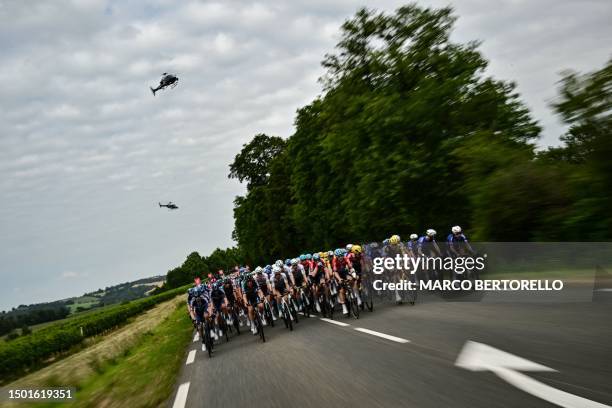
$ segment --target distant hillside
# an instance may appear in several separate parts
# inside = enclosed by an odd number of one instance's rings
[[[78,297],[73,297],[52,302],[25,305],[21,305],[9,311],[0,311],[0,336],[8,335],[13,338],[18,335],[15,329],[20,329],[21,333],[28,332],[30,326],[64,318],[72,314],[93,308],[137,299],[146,296],[152,291],[164,283],[165,275],[146,278],[111,286],[88,293]]]

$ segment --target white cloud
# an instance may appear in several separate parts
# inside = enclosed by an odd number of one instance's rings
[[[337,41],[340,24],[365,2],[354,0],[291,2],[253,1],[192,1],[152,0],[146,8],[139,2],[101,1],[4,1],[0,7],[0,63],[4,79],[0,99],[0,170],[7,176],[0,179],[0,194],[4,199],[0,214],[0,225],[11,234],[0,235],[0,274],[7,287],[25,287],[33,279],[45,278],[55,266],[70,271],[90,271],[90,278],[50,284],[40,302],[143,276],[161,273],[180,263],[190,250],[206,252],[231,244],[233,197],[243,192],[243,186],[227,178],[228,165],[244,143],[259,131],[288,137],[293,131],[294,112],[322,91],[316,80],[323,72],[320,61]],[[551,0],[491,3],[485,0],[453,0],[459,19],[453,36],[457,41],[483,40],[482,51],[491,62],[489,74],[516,81],[525,100],[545,126],[543,144],[555,143],[563,129],[546,104],[556,93],[557,73],[566,68],[589,70],[600,67],[609,56],[611,1],[605,0],[582,2]],[[179,72],[180,84],[153,97],[147,87],[157,85],[161,72]],[[174,200],[182,209],[175,213],[160,212],[156,202]],[[405,1],[381,0],[367,4],[390,11]],[[20,297],[2,293],[0,308],[19,303]],[[423,0],[420,5],[446,6],[449,0]]]

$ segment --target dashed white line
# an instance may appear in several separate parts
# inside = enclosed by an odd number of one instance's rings
[[[177,394],[174,401],[173,408],[184,408],[186,403],[189,388],[190,384],[191,383],[187,382],[180,385],[177,391]]]
[[[409,340],[389,335],[371,330],[363,328],[355,328],[356,331],[358,331],[376,336],[400,343],[406,343],[410,342]]]
[[[186,363],[184,364],[188,365],[194,362],[196,354],[196,350],[195,349],[190,351],[187,357]]]
[[[194,338],[193,337],[193,342],[195,342],[199,341],[199,332],[196,332]]]
[[[345,327],[348,326],[349,326],[349,324],[333,320],[325,318],[320,318],[320,320],[330,323]]]

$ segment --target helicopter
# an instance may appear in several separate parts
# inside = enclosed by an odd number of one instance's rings
[[[158,203],[160,208],[163,207],[165,207],[171,210],[175,210],[179,208],[177,205],[171,202],[166,203],[168,204],[164,204]]]
[[[160,81],[159,86],[155,88],[151,87],[150,86],[151,91],[155,97],[156,92],[162,89],[164,89],[168,87],[174,88],[178,83],[178,78],[175,74],[171,74],[164,72]]]

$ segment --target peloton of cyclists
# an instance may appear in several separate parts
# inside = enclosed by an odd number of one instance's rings
[[[215,318],[211,335],[216,341],[222,334],[220,330],[220,319],[225,318],[228,324],[232,324],[232,314],[228,313],[228,308],[237,312],[234,316],[246,315],[253,334],[258,334],[255,322],[255,307],[259,310],[263,325],[267,325],[270,318],[275,320],[282,315],[281,305],[291,305],[297,310],[307,313],[304,297],[313,301],[313,309],[318,313],[322,312],[321,302],[324,298],[327,306],[333,308],[335,300],[339,303],[345,316],[349,313],[346,303],[346,288],[352,289],[360,307],[363,303],[358,289],[364,268],[371,268],[371,259],[378,257],[393,257],[406,254],[410,257],[442,257],[444,253],[453,257],[457,257],[475,253],[461,227],[455,225],[447,237],[443,251],[436,239],[437,232],[430,228],[422,236],[412,233],[407,241],[402,242],[399,235],[393,235],[380,244],[374,243],[364,246],[348,243],[345,248],[338,248],[334,250],[303,254],[296,258],[278,259],[273,265],[257,266],[252,274],[249,266],[236,266],[228,275],[221,269],[215,274],[209,274],[206,285],[198,278],[194,279],[194,286],[187,291],[187,309],[195,327],[199,327],[205,319]],[[436,279],[443,279],[442,271],[434,271]],[[398,270],[394,272],[400,279],[404,271]],[[396,300],[401,303],[400,293],[396,291]],[[268,313],[264,315],[264,303]]]

